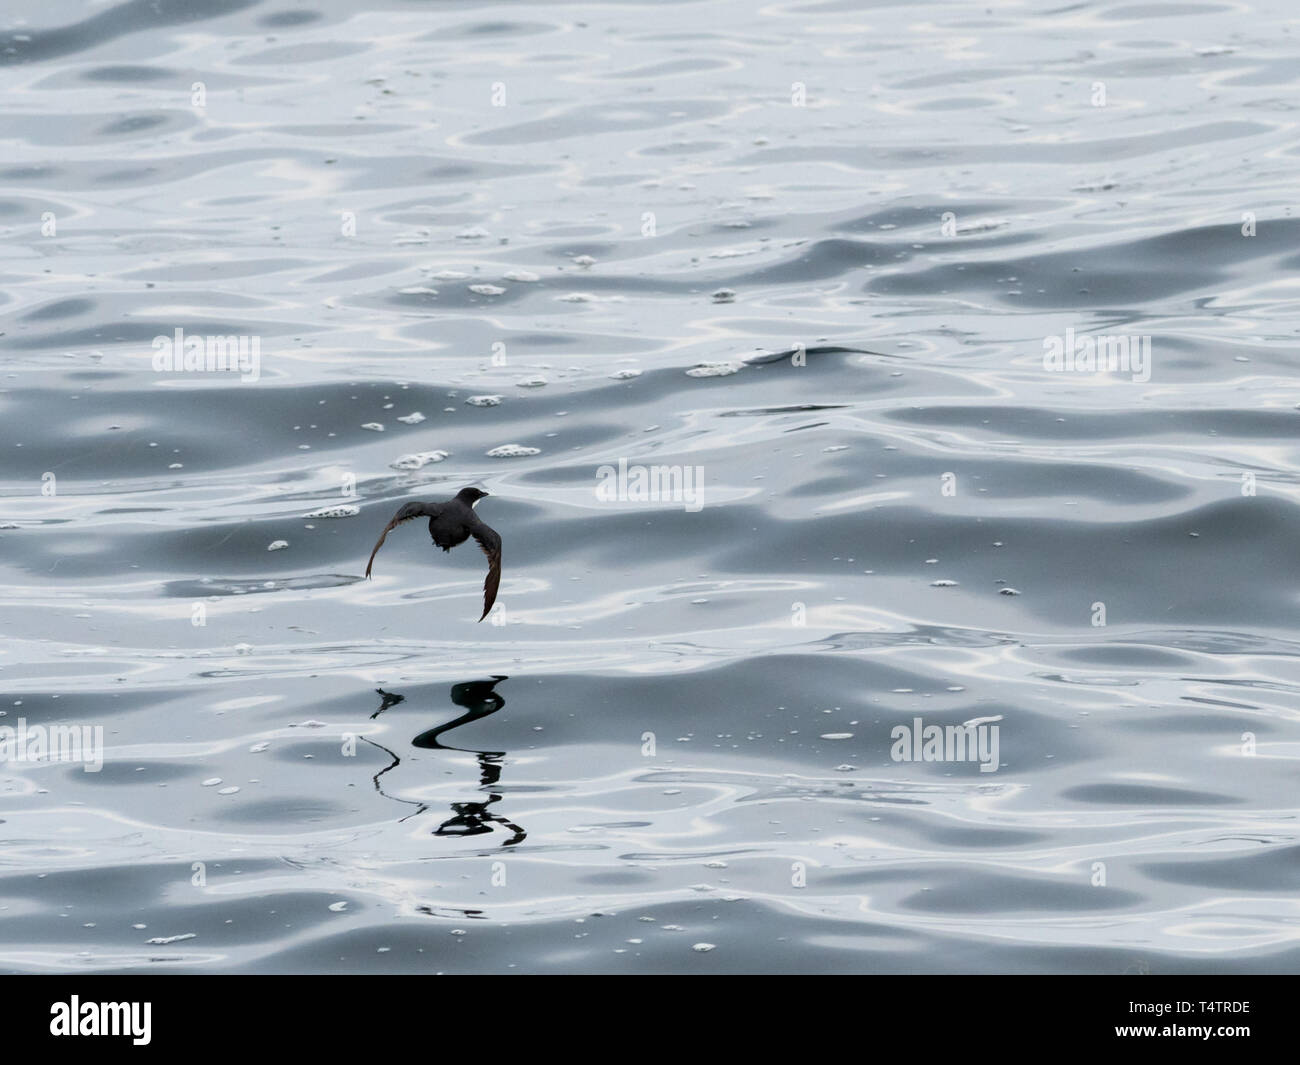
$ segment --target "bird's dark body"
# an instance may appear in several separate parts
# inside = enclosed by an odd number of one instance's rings
[[[457,499],[445,504],[435,504],[438,508],[438,513],[429,518],[429,532],[434,543],[446,552],[466,541],[469,537],[471,524],[478,519],[470,507],[457,506]],[[467,510],[468,514],[460,513]]]
[[[465,488],[449,501],[437,503],[414,502],[403,505],[386,527],[372,551],[366,570],[366,578],[370,577],[374,558],[390,531],[399,524],[421,516],[429,518],[429,532],[434,544],[447,552],[474,536],[489,561],[489,571],[484,586],[484,610],[480,621],[485,617],[495,601],[499,585],[501,562],[501,539],[497,533],[480,520],[474,510],[474,503],[489,494],[475,488]]]

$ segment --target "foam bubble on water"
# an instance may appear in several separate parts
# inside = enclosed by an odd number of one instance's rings
[[[361,425],[362,430],[378,432],[385,432],[385,427],[382,423],[374,422],[368,422]]]
[[[201,787],[212,787],[222,783],[222,778],[218,777],[213,777],[202,781]]]
[[[572,259],[573,264],[584,268],[588,268],[596,263],[596,259],[589,255],[579,255]]]
[[[418,424],[427,419],[421,412],[417,411],[407,415],[398,417],[397,420],[402,423],[411,425]]]
[[[734,362],[721,362],[719,363],[702,363],[689,370],[685,371],[687,376],[699,378],[727,376],[739,372],[742,368],[742,364]]]
[[[285,549],[289,547],[288,541],[282,540],[276,540],[268,544],[267,551],[276,551]]]
[[[433,279],[443,281],[462,280],[468,278],[470,275],[464,272],[445,269],[432,274]],[[426,270],[431,269],[426,267]]]
[[[524,457],[540,454],[540,449],[516,444],[509,444],[496,447],[486,452],[486,456],[495,458]]]
[[[456,235],[458,240],[478,240],[487,238],[491,235],[486,229],[480,226],[472,226],[463,230]]]
[[[841,733],[830,733],[822,734],[819,738],[826,740],[844,740],[851,739],[854,734],[847,732],[843,732]]]
[[[695,952],[702,953],[706,953],[716,949],[716,945],[705,942],[700,942],[693,945],[691,949]]]
[[[509,281],[525,283],[540,281],[540,276],[529,271],[523,270],[511,270],[503,275],[504,279]]]
[[[499,405],[502,401],[501,395],[477,395],[468,397],[464,402],[468,405],[479,407],[491,407]]]
[[[449,452],[436,450],[427,452],[413,453],[400,456],[389,464],[390,468],[400,470],[414,470],[419,469],[429,464],[440,462],[449,457]]]
[[[636,369],[622,369],[610,374],[609,377],[614,380],[629,380],[637,377],[641,375],[643,371]]]
[[[516,382],[516,387],[525,388],[534,388],[543,387],[548,383],[547,378],[541,375],[536,375],[522,379]]]
[[[950,579],[942,579],[931,582],[930,586],[938,588],[950,587],[954,587],[958,586],[958,582]]]
[[[186,933],[167,937],[157,937],[151,938],[146,941],[146,945],[166,945],[191,939],[197,938],[197,933]]]
[[[567,294],[555,297],[556,301],[575,303],[595,302],[596,298],[593,294],[581,292],[573,292]]]
[[[477,294],[487,296],[497,296],[505,293],[506,289],[502,287],[490,284],[483,283],[470,285],[469,290]]]
[[[318,509],[302,516],[306,518],[321,518],[338,519],[356,516],[360,514],[360,509],[359,505],[343,504],[339,504]]]

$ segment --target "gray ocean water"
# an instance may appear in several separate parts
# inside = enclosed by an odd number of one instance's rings
[[[1280,972],[1300,965],[1296,551],[1300,540],[1298,23],[1290,2],[595,2],[582,4],[311,0],[7,0],[0,20],[0,778],[0,972],[1089,972]],[[417,523],[395,530],[364,581],[372,542],[401,502],[445,498],[469,483],[490,491],[477,512],[505,541],[500,604],[479,624],[485,561],[472,542],[444,556]],[[165,360],[176,333],[245,342],[244,372]]]

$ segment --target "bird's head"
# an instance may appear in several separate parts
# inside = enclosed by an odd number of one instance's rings
[[[456,497],[467,505],[472,507],[482,498],[487,497],[490,493],[475,487],[466,487],[459,492]]]

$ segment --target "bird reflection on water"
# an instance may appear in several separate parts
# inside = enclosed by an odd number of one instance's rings
[[[490,807],[502,800],[502,794],[491,789],[499,782],[506,751],[481,751],[450,746],[442,743],[438,737],[465,724],[493,714],[505,705],[504,697],[495,690],[496,685],[509,678],[495,674],[490,680],[478,680],[454,684],[450,692],[452,703],[465,708],[465,713],[449,722],[419,734],[411,741],[413,746],[427,750],[452,750],[475,755],[480,773],[479,787],[489,793],[484,801],[451,803],[454,815],[433,831],[436,836],[472,836],[495,832],[499,825],[511,834],[501,846],[513,846],[526,838],[526,830],[499,814],[490,812]],[[428,804],[391,795],[381,787],[380,778],[400,764],[402,760],[395,752],[371,740],[366,741],[393,757],[393,762],[373,777],[377,792],[392,800],[413,805],[418,808],[400,820],[404,821],[428,810]],[[372,720],[391,707],[405,701],[405,696],[376,689],[382,700],[380,707],[371,716]]]

